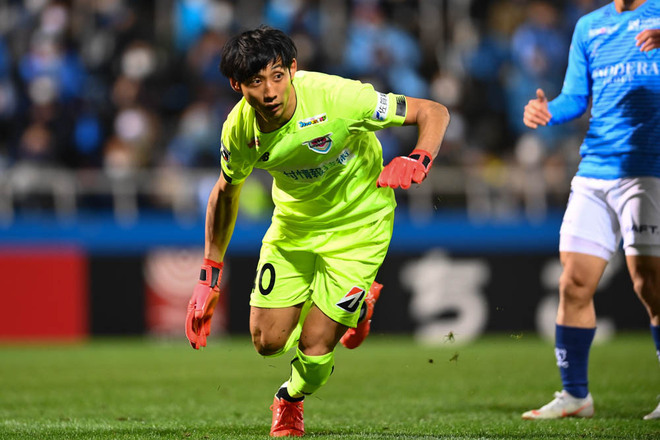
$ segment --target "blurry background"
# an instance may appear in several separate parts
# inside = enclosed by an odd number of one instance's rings
[[[443,148],[428,179],[420,187],[398,192],[397,222],[391,249],[377,280],[386,284],[371,327],[378,332],[414,333],[420,340],[440,344],[451,331],[459,342],[471,340],[486,332],[537,333],[551,335],[556,307],[558,231],[571,179],[579,160],[578,150],[588,116],[569,124],[531,132],[522,125],[522,108],[541,86],[552,99],[561,89],[573,27],[580,16],[605,3],[597,0],[534,1],[518,0],[252,0],[162,0],[142,3],[124,0],[0,1],[0,339],[84,338],[90,335],[138,334],[182,338],[186,304],[199,273],[204,235],[204,212],[209,192],[219,173],[219,141],[222,122],[239,97],[218,71],[220,48],[231,34],[265,23],[288,32],[297,43],[299,68],[338,74],[371,82],[377,89],[437,100],[450,108],[452,119]],[[226,260],[221,309],[217,313],[213,334],[247,333],[248,302],[261,239],[272,212],[269,175],[255,171],[244,187],[239,221]],[[649,323],[636,300],[619,254],[610,265],[597,296],[600,339],[622,328],[645,328]],[[416,139],[415,127],[379,131],[386,161],[410,151]]]

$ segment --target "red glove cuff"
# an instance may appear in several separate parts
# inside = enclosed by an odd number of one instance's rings
[[[217,262],[204,258],[200,273],[200,283],[207,285],[211,288],[213,288],[217,286],[221,278],[224,265],[224,262]]]
[[[216,262],[212,260],[204,258],[202,264],[217,268],[217,269],[221,270],[223,268],[224,264],[223,262]]]
[[[430,153],[424,150],[420,149],[415,149],[407,156],[421,163],[424,167],[427,174],[433,162],[433,159]]]

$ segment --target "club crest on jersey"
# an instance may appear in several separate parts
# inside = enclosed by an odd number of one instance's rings
[[[365,290],[356,286],[351,289],[336,305],[338,307],[350,313],[354,313],[358,310],[362,300],[365,296]]]
[[[332,133],[329,133],[325,135],[308,141],[303,142],[303,145],[305,145],[311,150],[318,153],[323,154],[327,154],[330,150],[332,146],[332,141],[331,137]]]
[[[318,115],[302,120],[298,121],[298,125],[300,129],[305,128],[314,125],[323,123],[327,120],[327,116],[324,112],[323,114]]]

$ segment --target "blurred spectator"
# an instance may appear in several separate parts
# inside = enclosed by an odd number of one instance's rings
[[[176,133],[167,146],[166,164],[184,167],[205,167],[212,166],[217,163],[217,159],[213,154],[218,144],[218,132],[217,128],[224,122],[214,114],[210,105],[206,102],[196,101],[186,108],[179,123]]]
[[[23,161],[36,163],[47,164],[51,163],[55,160],[53,149],[53,137],[51,132],[45,124],[36,122],[30,125],[23,133],[20,140],[17,156],[19,162]]]
[[[376,83],[382,84],[383,89],[415,97],[428,98],[428,83],[417,71],[421,63],[421,51],[419,45],[411,35],[395,26],[387,19],[380,3],[372,0],[356,0],[350,21],[344,57],[344,66],[347,76],[357,78],[362,77],[367,78],[371,81],[376,78]]]
[[[69,102],[81,95],[84,82],[85,72],[77,53],[65,50],[61,41],[54,36],[44,33],[35,33],[32,38],[29,51],[20,58],[19,65],[20,79],[25,83],[30,91],[30,98],[34,104],[41,104],[54,101],[63,102]]]
[[[122,177],[144,169],[166,168],[168,176],[190,167],[218,168],[221,123],[239,98],[218,70],[220,51],[227,38],[245,27],[245,13],[251,13],[252,20],[279,28],[290,34],[297,44],[299,68],[341,74],[373,83],[377,89],[437,100],[451,109],[452,118],[441,153],[443,163],[472,166],[496,192],[508,184],[502,172],[509,163],[542,170],[550,185],[560,189],[564,169],[575,166],[577,145],[572,139],[579,126],[569,124],[540,135],[543,140],[530,138],[520,124],[522,108],[535,88],[542,85],[549,95],[559,93],[566,63],[566,51],[577,17],[604,4],[607,0],[488,0],[452,1],[442,17],[422,17],[419,2],[396,2],[389,0],[353,0],[332,5],[342,17],[326,17],[329,2],[314,0],[262,0],[251,2],[232,0],[172,0],[168,2],[35,0],[0,2],[0,152],[0,171],[19,164],[50,165],[73,168],[94,167]],[[385,161],[408,150],[415,140],[414,130],[379,131]],[[437,42],[425,40],[423,51],[420,45],[420,22],[427,18],[444,26],[438,30]],[[345,44],[334,54],[323,53],[338,45],[321,45],[323,39],[335,37]],[[170,186],[179,179],[163,178]],[[341,27],[328,29],[328,22]]]
[[[527,6],[525,21],[515,30],[511,41],[512,69],[506,81],[507,102],[510,127],[519,135],[527,131],[521,121],[520,112],[529,99],[530,90],[536,90],[536,87],[541,87],[551,96],[555,96],[560,92],[567,63],[567,52],[571,37],[563,32],[558,10],[554,4],[544,0],[534,0]]]

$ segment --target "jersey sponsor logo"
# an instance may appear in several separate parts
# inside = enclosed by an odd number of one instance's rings
[[[323,114],[318,115],[302,120],[298,121],[298,125],[300,129],[315,125],[323,123],[327,121],[327,116],[324,112]]]
[[[289,170],[281,171],[284,175],[294,180],[313,180],[321,178],[329,171],[338,166],[346,165],[352,156],[351,151],[345,148],[337,157],[314,168]]]
[[[350,313],[355,313],[358,309],[362,301],[365,296],[365,290],[356,286],[355,285],[336,305],[336,306]]]
[[[632,226],[627,229],[640,234],[646,234],[655,235],[655,234],[660,232],[660,228],[656,225],[641,224],[637,225],[638,224],[633,224]]]
[[[660,26],[660,17],[651,17],[647,18],[640,18],[633,20],[629,20],[627,30],[630,31],[640,31],[645,29],[649,29],[656,28]]]
[[[608,35],[613,33],[617,31],[620,25],[617,24],[617,25],[601,27],[588,30],[588,34],[589,38],[592,38],[596,36],[603,35]]]
[[[252,139],[247,143],[247,147],[251,149],[252,148],[260,146],[260,141],[258,137],[256,137]]]
[[[634,62],[627,62],[614,64],[600,68],[596,68],[592,73],[592,80],[600,80],[607,84],[614,82],[617,83],[622,83],[627,82],[638,76],[656,76],[660,75],[660,65],[658,62],[642,61],[638,61]]]
[[[322,154],[326,154],[330,151],[333,142],[331,137],[332,133],[329,133],[325,135],[308,141],[303,142],[302,144],[307,146],[311,150],[318,153]]]
[[[372,119],[377,120],[383,121],[386,117],[388,112],[389,106],[389,100],[387,95],[378,91],[378,102],[373,114],[372,115]]]

